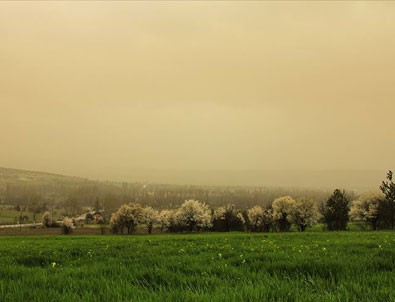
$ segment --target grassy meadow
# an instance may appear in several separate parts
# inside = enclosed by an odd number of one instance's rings
[[[389,231],[371,232],[349,232],[263,233],[231,233],[112,236],[58,236],[0,237],[0,301],[395,301],[395,233]]]

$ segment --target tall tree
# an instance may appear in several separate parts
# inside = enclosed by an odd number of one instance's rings
[[[381,190],[384,194],[389,208],[390,214],[390,221],[391,229],[394,229],[395,221],[395,185],[393,181],[393,174],[391,170],[387,173],[387,181],[383,181],[381,186],[380,187]]]
[[[349,216],[350,202],[346,195],[345,190],[341,191],[338,189],[336,189],[327,201],[324,210],[324,219],[327,229],[331,231],[346,230],[348,221],[349,221]]]

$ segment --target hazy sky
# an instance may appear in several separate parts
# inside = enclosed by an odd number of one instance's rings
[[[0,166],[41,170],[81,175],[132,168],[213,170],[222,169],[388,169],[395,166],[395,2],[257,2],[178,2],[153,1],[131,2],[5,2],[1,1],[0,9]]]

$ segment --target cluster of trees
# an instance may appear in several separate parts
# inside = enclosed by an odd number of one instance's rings
[[[361,196],[352,203],[350,214],[352,219],[363,222],[374,230],[379,229],[394,229],[395,225],[395,184],[393,181],[393,174],[390,170],[387,175],[387,180],[382,182],[380,187],[381,193],[368,193]]]
[[[290,230],[293,224],[300,232],[320,221],[324,223],[326,229],[331,231],[346,230],[350,219],[363,222],[375,230],[380,229],[394,228],[395,216],[395,185],[392,179],[392,172],[388,171],[387,180],[383,182],[380,188],[382,192],[364,194],[352,202],[350,196],[343,190],[336,189],[328,199],[318,207],[316,202],[309,198],[299,198],[295,200],[289,196],[277,198],[267,207],[254,206],[246,210],[242,210],[233,205],[229,205],[210,209],[207,204],[192,199],[186,200],[178,209],[157,211],[150,206],[144,207],[137,203],[124,204],[111,216],[110,223],[115,233],[122,233],[126,229],[127,233],[132,233],[138,225],[145,225],[151,234],[154,224],[159,225],[161,232],[165,231],[174,232],[207,230],[216,231],[240,231],[244,230],[255,231],[276,231],[285,232]]]
[[[178,232],[186,231],[190,232],[203,230],[220,231],[237,231],[248,230],[256,232],[259,231],[288,231],[293,223],[301,232],[318,221],[319,217],[318,207],[315,202],[306,198],[295,200],[289,196],[279,198],[275,199],[271,207],[267,207],[255,206],[247,210],[241,210],[232,205],[223,206],[214,209],[210,209],[207,204],[201,202],[193,199],[187,200],[178,208],[173,210],[166,210],[158,211],[149,206],[144,208],[139,204],[127,204],[123,205],[111,216],[110,223],[115,233],[123,233],[125,229],[128,234],[132,233],[138,225],[144,225],[151,234],[154,224],[158,225],[161,231]]]
[[[112,228],[115,233],[123,233],[125,229],[128,234],[132,233],[138,225],[145,225],[149,233],[151,234],[154,224],[159,224],[162,232],[166,229],[170,231],[179,231],[186,230],[190,231],[204,229],[211,227],[211,212],[207,205],[195,200],[186,200],[178,210],[162,210],[161,213],[149,206],[143,207],[139,204],[123,204],[116,212],[111,215],[110,223]]]
[[[65,216],[74,216],[81,212],[84,207],[97,207],[98,203],[100,209],[112,212],[118,208],[127,200],[131,202],[149,206],[159,209],[173,208],[178,207],[187,199],[203,200],[212,206],[217,207],[229,203],[241,208],[251,207],[256,204],[269,205],[275,197],[289,195],[299,198],[305,196],[318,201],[323,201],[328,192],[321,190],[294,189],[254,187],[221,187],[178,185],[147,184],[141,183],[117,183],[86,181],[79,183],[73,183],[66,185],[39,184],[21,183],[8,184],[2,189],[0,185],[0,200],[9,205],[13,205],[18,208],[22,206],[31,212],[38,214],[53,209]]]

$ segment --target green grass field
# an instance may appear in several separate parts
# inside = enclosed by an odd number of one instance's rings
[[[236,233],[176,235],[102,236],[0,237],[0,301],[395,301],[395,232],[311,232],[282,234],[276,233],[262,234]]]

